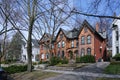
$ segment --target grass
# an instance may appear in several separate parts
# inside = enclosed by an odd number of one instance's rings
[[[111,74],[120,74],[120,63],[113,62],[115,63],[112,63],[108,66],[106,67],[104,71],[106,72],[104,73]]]
[[[59,75],[57,73],[49,72],[38,71],[35,71],[31,72],[24,72],[13,74],[10,76],[15,80],[42,80],[46,78],[53,77]]]
[[[114,78],[98,78],[95,80],[120,80],[120,79]]]

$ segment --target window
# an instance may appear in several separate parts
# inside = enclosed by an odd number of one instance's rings
[[[44,59],[45,55],[43,54],[42,53],[41,58]]]
[[[46,56],[47,60],[49,57],[49,53],[47,53]]]
[[[91,55],[91,48],[87,48],[87,54],[90,55]]]
[[[91,35],[87,36],[87,44],[91,44],[91,36],[89,36]]]
[[[57,56],[60,57],[60,52],[59,50]]]
[[[85,39],[83,35],[81,38],[81,43],[82,45],[85,44]]]
[[[119,34],[117,30],[116,32],[116,38],[117,42],[119,38]]]
[[[84,32],[87,32],[87,27],[84,27]]]
[[[63,34],[60,34],[60,39],[64,38],[63,37]]]
[[[76,42],[76,46],[78,49],[79,44],[78,39]]]
[[[83,47],[81,50],[81,56],[84,56],[85,54],[85,49]]]
[[[62,51],[62,58],[64,58],[64,51]]]
[[[54,44],[52,44],[52,50],[54,48]]]
[[[74,46],[74,41],[72,40],[71,45],[72,49]]]
[[[119,47],[116,47],[116,53],[119,53]]]
[[[58,48],[60,48],[60,41],[58,44]]]
[[[62,45],[63,49],[65,46],[65,42],[63,40]]]

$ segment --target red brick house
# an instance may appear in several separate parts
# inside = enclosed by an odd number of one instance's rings
[[[91,55],[95,56],[96,60],[100,59],[100,58],[105,60],[106,54],[106,36],[104,32],[102,33],[96,32],[99,30],[97,30],[99,26],[97,24],[96,26],[96,30],[85,20],[82,25],[80,29],[79,36],[78,35],[79,41],[79,52],[80,56],[87,55]]]
[[[62,58],[65,57],[69,59],[74,59],[78,56],[81,57],[79,56],[87,55],[91,55],[95,56],[97,62],[98,59],[102,59],[102,57],[105,61],[106,53],[106,37],[105,32],[101,33],[97,32],[98,31],[94,29],[86,20],[84,20],[80,28],[78,29],[75,28],[69,31],[67,31],[61,28],[60,29],[57,34],[54,41],[53,42],[53,43],[55,47],[53,49],[53,54],[56,54],[54,55]],[[45,44],[44,43],[44,41],[42,41],[43,37],[45,37],[45,35],[41,38],[40,42],[42,42],[41,46],[40,44],[40,51],[41,49],[40,54],[43,55],[41,54],[46,53],[46,50],[43,51],[42,48],[42,44]],[[96,29],[98,29],[99,26],[96,26]],[[48,38],[49,40],[50,35]],[[49,42],[49,41],[50,40],[46,41]]]
[[[65,57],[69,59],[75,59],[76,55],[78,52],[78,40],[77,33],[78,35],[78,30],[74,28],[75,29],[68,31],[66,31],[63,29],[61,27],[57,35],[55,40],[56,46],[56,52],[57,56],[61,57],[61,58]]]
[[[54,40],[53,38],[52,41],[50,41],[52,36],[48,33],[44,33],[44,34],[40,40],[39,42],[40,46],[40,60],[45,60],[43,61],[48,60],[49,60],[50,55],[55,55],[56,51],[55,53],[55,47],[54,49],[55,45]],[[52,43],[51,44],[51,42],[52,42]],[[52,48],[52,49],[51,50],[51,48]]]

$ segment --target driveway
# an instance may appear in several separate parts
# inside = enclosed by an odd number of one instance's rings
[[[77,69],[73,71],[67,71],[53,70],[44,70],[50,72],[62,73],[60,75],[53,77],[45,79],[46,80],[97,80],[95,79],[99,77],[102,78],[104,77],[109,78],[120,78],[120,75],[114,75],[104,74],[103,71],[105,67],[109,65],[109,62],[99,62],[97,63],[91,64],[82,68]]]
[[[108,66],[110,63],[111,62],[96,62],[98,63],[91,64],[82,68],[79,68],[73,71],[78,72],[86,72],[99,73],[103,73],[104,72],[104,68]]]
[[[96,78],[94,77],[90,77],[82,76],[71,74],[61,74],[63,75],[58,75],[58,76],[45,79],[43,80],[96,80]]]

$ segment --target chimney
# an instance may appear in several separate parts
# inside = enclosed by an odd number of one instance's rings
[[[95,28],[97,32],[99,32],[99,23],[97,21],[96,26]]]
[[[116,12],[115,13],[114,11],[113,16],[116,17]],[[114,18],[113,21],[115,20]]]

